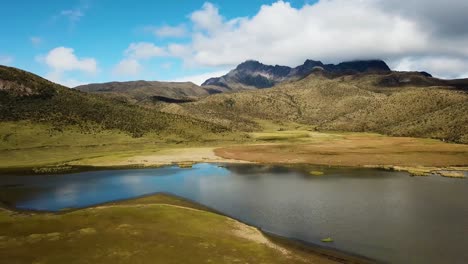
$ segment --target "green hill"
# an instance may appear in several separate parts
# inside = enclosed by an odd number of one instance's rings
[[[442,81],[416,73],[362,74],[331,78],[319,71],[299,81],[280,84],[274,88],[228,94],[214,95],[192,103],[166,106],[163,111],[187,115],[244,131],[258,130],[259,126],[252,120],[259,119],[266,119],[278,122],[292,121],[312,125],[318,130],[330,130],[364,132],[376,132],[389,135],[436,138],[453,142],[468,143],[468,95],[464,89],[448,86],[437,86]]]
[[[81,158],[115,155],[123,155],[130,152],[149,152],[156,151],[169,144],[199,144],[211,140],[231,140],[235,135],[225,127],[189,117],[165,113],[116,100],[82,92],[53,83],[33,74],[14,68],[0,66],[0,168],[31,167],[53,164],[61,164]]]
[[[194,100],[195,98],[207,96],[213,93],[218,93],[226,91],[226,89],[221,87],[202,87],[190,82],[170,82],[148,81],[131,81],[129,82],[116,82],[89,84],[75,87],[75,89],[85,92],[95,94],[109,98],[114,98],[119,100],[142,105],[151,105],[154,103],[169,101],[182,102]]]
[[[186,117],[142,108],[121,101],[109,99],[67,88],[48,81],[40,77],[18,69],[0,66],[0,121],[13,121],[28,120],[43,123],[49,123],[59,130],[68,125],[80,126],[84,132],[92,128],[98,127],[104,129],[116,129],[130,134],[136,138],[150,132],[165,134],[176,134],[190,136],[196,136],[191,132],[214,133],[226,131],[223,127]]]

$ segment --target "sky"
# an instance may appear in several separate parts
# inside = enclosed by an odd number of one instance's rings
[[[191,81],[199,84],[210,77],[221,76],[245,60],[254,59],[266,64],[296,66],[308,59],[320,60],[325,63],[336,63],[344,61],[363,59],[384,59],[394,70],[415,71],[426,71],[440,78],[468,78],[468,0],[292,0],[288,1],[272,0],[212,0],[208,1],[188,0],[155,1],[151,0],[70,0],[66,1],[54,0],[33,1],[27,0],[16,0],[3,2],[0,9],[3,25],[0,29],[0,64],[21,68],[58,83],[71,87],[86,83],[136,80]]]

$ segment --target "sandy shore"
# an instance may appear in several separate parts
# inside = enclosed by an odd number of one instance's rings
[[[177,148],[165,149],[152,153],[129,156],[115,156],[86,159],[81,160],[69,163],[71,165],[104,167],[121,166],[160,166],[174,164],[185,164],[206,162],[207,163],[251,163],[250,161],[228,158],[224,158],[215,154],[215,147],[193,147],[191,148]]]
[[[404,145],[393,144],[391,152],[388,147],[393,142],[386,143],[382,146],[375,146],[371,148],[365,145],[361,146],[357,143],[353,145],[341,145],[336,142],[329,148],[319,144],[270,144],[248,145],[216,148],[212,147],[171,148],[152,153],[130,156],[111,156],[80,160],[68,164],[74,166],[113,167],[153,167],[176,164],[182,167],[189,167],[196,163],[250,163],[283,164],[301,164],[376,168],[408,172],[414,176],[427,176],[434,174],[446,177],[465,178],[468,171],[468,166],[462,166],[468,162],[468,155],[464,148],[457,145],[458,149],[440,149],[436,151],[416,145],[412,146]],[[411,139],[403,138],[407,142],[411,142]]]

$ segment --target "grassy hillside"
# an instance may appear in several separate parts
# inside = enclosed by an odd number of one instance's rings
[[[271,89],[241,92],[233,94],[221,94],[208,97],[196,102],[182,105],[169,105],[162,109],[166,112],[192,116],[201,120],[206,120],[244,131],[252,131],[260,129],[254,119],[268,119],[279,123],[289,121],[312,125],[318,130],[333,130],[363,132],[375,132],[390,135],[437,138],[454,142],[468,143],[468,94],[464,91],[453,87],[437,86],[420,81],[432,80],[413,73],[400,73],[347,76],[331,79],[317,72],[302,80],[279,85]],[[388,85],[389,79],[397,80]]]
[[[238,134],[232,133],[222,126],[194,119],[190,117],[164,113],[151,109],[144,108],[124,102],[103,98],[99,96],[85,93],[58,85],[30,73],[13,68],[0,66],[0,168],[45,166],[51,164],[61,164],[77,159],[103,156],[117,153],[142,152],[148,152],[157,151],[161,146],[174,145],[201,144],[208,141],[229,141],[237,138]]]
[[[61,130],[66,126],[71,125],[79,127],[85,132],[93,132],[96,128],[105,129],[116,129],[130,134],[134,137],[138,137],[150,132],[161,134],[174,134],[194,138],[207,133],[214,133],[226,131],[223,127],[186,117],[146,109],[115,100],[107,99],[97,96],[84,93],[52,83],[35,75],[13,68],[1,66],[0,71],[0,121],[12,121],[29,120],[35,122],[52,124],[55,130]]]
[[[369,263],[371,262],[322,249],[309,248],[293,242],[289,242],[279,238],[269,238],[256,229],[224,216],[208,211],[203,207],[179,198],[163,195],[157,195],[80,210],[57,213],[21,213],[0,209],[0,227],[2,231],[0,238],[0,254],[4,263],[304,263],[328,264],[339,263]]]
[[[162,99],[166,98],[182,100],[193,100],[194,98],[206,96],[226,90],[222,88],[206,87],[202,87],[190,82],[169,82],[147,81],[131,81],[129,82],[115,82],[91,84],[79,86],[74,89],[76,89],[84,92],[96,94],[109,98],[113,98],[136,104],[146,104],[146,105],[159,102]]]

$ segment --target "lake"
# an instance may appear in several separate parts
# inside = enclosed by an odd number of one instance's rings
[[[192,168],[181,168],[174,166],[152,169],[117,170],[86,172],[62,175],[0,176],[0,201],[17,208],[56,211],[66,208],[76,208],[158,192],[167,192],[192,200],[215,209],[223,213],[272,233],[365,256],[381,262],[398,263],[468,263],[468,181],[437,176],[421,177],[410,177],[407,173],[370,169],[314,167],[326,173],[322,176],[311,176],[308,172],[311,168],[258,165],[238,165],[197,164]],[[323,244],[320,240],[326,237],[333,237],[334,243]]]

